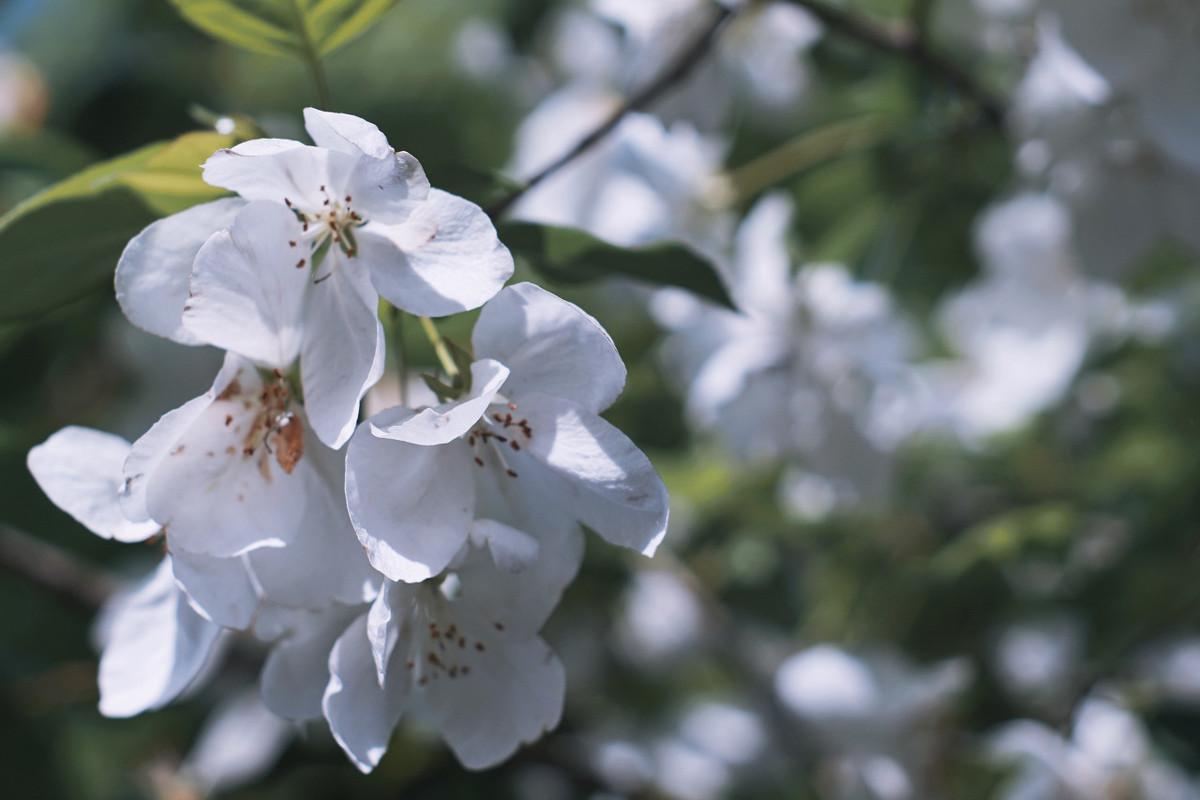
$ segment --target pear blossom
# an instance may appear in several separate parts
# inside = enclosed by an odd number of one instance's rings
[[[339,448],[353,431],[362,394],[381,376],[385,341],[376,317],[379,296],[411,314],[439,316],[477,307],[493,295],[512,273],[512,261],[483,210],[463,199],[431,188],[418,162],[406,153],[393,151],[378,128],[355,116],[305,109],[306,126],[315,146],[284,139],[255,139],[215,153],[204,165],[204,180],[239,195],[191,208],[152,224],[130,242],[117,266],[116,289],[121,308],[135,325],[185,344],[210,344],[233,350],[264,365],[286,369],[298,358],[313,430],[328,445]],[[265,352],[260,337],[242,342],[221,324],[247,326],[263,315],[289,327],[277,349]],[[285,263],[295,272],[289,279],[272,271],[277,284],[263,285],[254,270]],[[274,296],[287,288],[287,299]]]
[[[548,527],[563,536],[575,535],[581,522],[611,542],[651,555],[665,534],[669,510],[665,488],[644,453],[599,415],[621,393],[626,371],[613,343],[601,326],[580,308],[526,282],[503,289],[482,311],[471,336],[476,360],[470,366],[470,383],[463,395],[418,411],[398,407],[378,414],[360,426],[347,450],[346,495],[351,519],[372,564],[390,580],[423,581],[443,571],[467,541],[477,519],[531,533],[530,527]]]

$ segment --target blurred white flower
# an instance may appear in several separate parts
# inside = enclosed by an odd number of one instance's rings
[[[885,492],[889,467],[888,452],[917,426],[914,415],[891,401],[910,392],[912,335],[883,286],[854,280],[842,266],[807,264],[794,273],[786,242],[793,207],[786,197],[773,193],[758,202],[738,229],[734,257],[724,273],[739,312],[718,308],[681,292],[663,291],[656,297],[653,308],[660,322],[673,331],[664,344],[663,359],[674,378],[686,388],[688,419],[697,427],[715,432],[731,453],[749,460],[801,459],[806,470],[825,479],[838,504],[868,502]]]
[[[1078,707],[1069,739],[1041,723],[1024,720],[1007,724],[993,735],[988,750],[999,763],[1016,765],[1016,774],[1000,795],[1006,800],[1146,800],[1194,800],[1200,793],[1184,772],[1157,755],[1140,720],[1118,702],[1091,696]]]
[[[659,664],[685,651],[697,643],[704,632],[703,610],[699,600],[685,582],[671,572],[651,569],[637,571],[622,601],[622,610],[616,627],[616,642],[623,656],[633,662],[648,665]]]
[[[814,645],[791,656],[780,665],[775,676],[775,691],[784,705],[800,719],[815,738],[830,776],[830,796],[849,798],[865,797],[893,800],[922,797],[922,774],[938,742],[937,719],[968,686],[973,675],[966,660],[951,660],[923,668],[914,668],[894,654],[882,653],[862,658],[832,645]]]

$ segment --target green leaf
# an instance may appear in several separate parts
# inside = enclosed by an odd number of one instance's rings
[[[301,56],[310,49],[320,56],[329,53],[360,35],[399,0],[170,0],[182,16],[194,25],[214,37],[257,53],[279,56]]]
[[[538,272],[550,280],[566,284],[584,283],[611,277],[625,277],[659,286],[671,286],[686,289],[701,297],[730,308],[734,307],[727,289],[712,263],[680,243],[666,243],[636,248],[623,248],[608,243],[580,230],[522,222],[504,222],[498,226],[501,239],[515,255],[522,258]]]
[[[0,295],[0,323],[39,315],[77,298],[105,280],[111,281],[116,262],[128,241],[153,220],[226,194],[202,181],[200,166],[215,150],[232,145],[232,137],[206,132],[187,133],[172,141],[152,144],[120,157],[93,166],[38,193],[0,217],[0,279],[6,288]]]

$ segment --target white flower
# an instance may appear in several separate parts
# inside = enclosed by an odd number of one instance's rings
[[[1174,159],[1200,171],[1200,115],[1197,111],[1196,86],[1193,76],[1200,70],[1200,8],[1191,0],[1096,0],[1083,4],[1070,0],[1056,0],[1051,5],[1061,18],[1064,36],[1133,108],[1142,125],[1153,140]]]
[[[508,287],[484,307],[474,329],[470,390],[462,397],[418,412],[399,407],[374,416],[355,433],[347,454],[346,493],[351,519],[373,565],[391,580],[422,581],[441,572],[465,544],[475,519],[496,520],[535,535],[546,529],[567,537],[582,523],[614,543],[651,555],[665,534],[668,515],[666,490],[646,457],[629,439],[597,415],[614,401],[623,387],[626,372],[612,341],[596,321],[575,306],[529,283]]]
[[[1141,722],[1118,701],[1089,696],[1078,708],[1069,739],[1041,723],[1021,720],[1007,724],[992,737],[988,749],[992,757],[1003,763],[1015,763],[1019,769],[1000,794],[1004,800],[1057,800],[1064,797],[1094,800],[1120,800],[1127,798],[1174,800],[1196,800],[1200,795],[1185,773],[1162,758],[1154,751],[1147,732]]]
[[[738,230],[734,261],[726,267],[727,284],[741,313],[715,307],[678,292],[661,292],[653,308],[662,324],[674,331],[664,345],[664,359],[677,381],[687,388],[687,413],[694,426],[715,431],[727,447],[739,457],[753,460],[804,457],[815,472],[834,481],[841,501],[863,501],[877,494],[886,479],[887,452],[910,426],[887,402],[906,386],[912,337],[883,286],[853,280],[840,265],[807,265],[794,273],[786,242],[792,211],[791,201],[780,195],[768,195],[756,204]]]
[[[395,153],[376,127],[356,117],[305,109],[306,126],[317,146],[281,139],[252,140],[215,154],[204,164],[204,180],[241,195],[198,206],[154,223],[131,241],[117,266],[117,298],[129,319],[147,330],[186,344],[216,344],[273,367],[287,368],[298,356],[312,425],[323,442],[338,448],[353,432],[360,398],[382,373],[383,337],[375,315],[379,296],[413,314],[439,316],[477,307],[493,295],[512,273],[512,261],[482,209],[460,198],[430,188],[418,162],[406,153]]]
[[[513,217],[554,225],[577,227],[620,246],[636,246],[668,239],[687,241],[703,250],[719,248],[727,237],[727,214],[710,206],[707,196],[726,149],[718,139],[699,134],[690,124],[681,121],[667,126],[649,114],[627,114],[612,134],[529,192],[513,208]],[[588,86],[570,85],[548,96],[525,120],[517,131],[512,173],[524,177],[530,177],[613,112],[620,99],[614,93]]]
[[[277,713],[298,720],[325,716],[335,738],[360,770],[369,771],[382,759],[392,732],[404,714],[413,713],[434,725],[467,768],[483,768],[506,760],[521,743],[531,741],[557,724],[562,708],[564,676],[560,662],[537,634],[574,572],[563,574],[558,558],[549,558],[539,545],[555,546],[551,538],[540,540],[492,525],[483,526],[441,579],[418,584],[386,583],[371,607],[337,608],[298,621],[273,650],[263,673],[264,700]]]

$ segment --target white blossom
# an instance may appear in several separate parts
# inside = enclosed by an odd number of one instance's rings
[[[463,396],[417,411],[399,407],[374,416],[355,433],[347,454],[346,496],[351,518],[373,565],[391,580],[423,581],[444,569],[472,535],[488,541],[549,530],[562,537],[574,537],[580,522],[614,543],[651,555],[665,534],[668,514],[666,490],[646,457],[624,435],[597,415],[614,401],[623,387],[626,370],[608,334],[582,310],[529,283],[511,285],[485,306],[474,328],[470,388]]]

